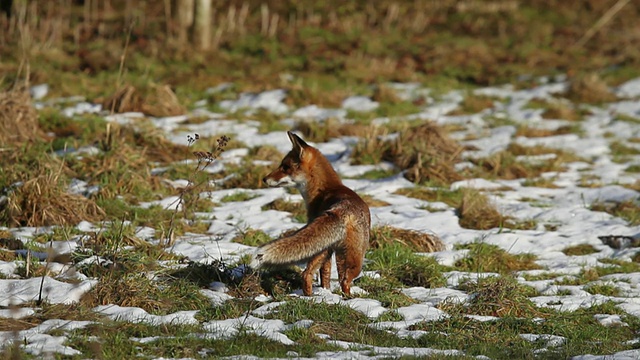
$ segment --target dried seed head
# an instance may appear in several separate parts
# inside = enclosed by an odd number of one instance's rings
[[[193,152],[193,153],[199,161],[209,162],[213,162],[216,158],[217,156],[214,154],[210,152],[198,151]]]

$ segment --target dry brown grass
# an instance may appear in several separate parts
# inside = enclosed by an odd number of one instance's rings
[[[521,183],[524,186],[546,188],[554,189],[552,188],[559,188],[559,186],[555,184],[556,179],[558,178],[554,178],[536,177],[538,178],[527,179]]]
[[[548,104],[548,106],[541,116],[546,119],[558,119],[574,121],[580,120],[581,116],[577,110],[574,107],[569,105],[562,102],[553,102]]]
[[[223,171],[211,175],[211,180],[225,180],[216,185],[220,189],[234,189],[238,188],[251,189],[257,189],[264,188],[265,186],[262,180],[265,176],[273,170],[273,166],[268,166],[256,165],[250,162],[245,162],[241,164],[229,164]]]
[[[443,184],[449,184],[463,178],[453,166],[460,161],[460,155],[463,150],[462,146],[448,136],[447,131],[433,123],[427,123],[401,132],[388,151],[385,157],[401,169],[406,170],[405,177],[412,182],[419,183],[430,181]]]
[[[569,126],[563,126],[556,129],[550,130],[552,129],[547,129],[535,128],[526,126],[522,126],[517,129],[515,136],[517,137],[521,136],[531,138],[547,137],[550,136],[563,135],[573,133],[573,128]]]
[[[230,288],[229,295],[242,299],[245,298],[254,298],[258,295],[265,294],[261,285],[262,281],[260,274],[257,272],[252,272],[245,275],[239,283]]]
[[[463,100],[460,105],[459,108],[448,114],[453,115],[474,114],[478,113],[485,109],[492,108],[496,99],[490,97],[479,95],[468,94]]]
[[[157,132],[152,131],[143,134],[128,127],[113,126],[104,134],[100,140],[101,153],[88,156],[69,158],[68,162],[76,177],[86,181],[93,185],[100,185],[100,195],[105,198],[112,198],[120,194],[130,201],[148,201],[167,191],[160,177],[151,175],[151,170],[155,161],[164,164],[185,159],[191,156],[187,147],[172,144]]]
[[[518,283],[517,281],[510,277],[500,276],[502,277],[491,277],[475,282],[470,282],[462,285],[462,289],[474,295],[469,304],[461,305],[463,304],[445,303],[441,308],[445,311],[449,311],[453,313],[460,311],[469,314],[503,317],[509,316],[512,317],[530,317],[534,316],[543,317],[545,312],[539,310],[535,305],[528,297],[534,295],[530,289]]]
[[[186,159],[193,158],[189,146],[176,144],[168,140],[164,132],[148,122],[143,124],[137,124],[135,128],[131,126],[122,126],[112,125],[113,137],[116,137],[120,143],[135,146],[137,151],[142,155],[147,158],[147,162],[158,162],[165,164]]]
[[[0,331],[7,331],[16,332],[29,329],[34,327],[43,322],[43,320],[30,316],[30,317],[18,319],[7,318],[1,317],[0,320]],[[20,359],[17,356],[16,359]]]
[[[516,160],[515,156],[511,153],[507,151],[501,151],[486,158],[478,159],[471,161],[478,165],[479,169],[490,177],[510,180],[524,178],[529,178],[540,174],[535,174],[531,171],[530,167],[520,161]]]
[[[388,225],[374,227],[371,231],[370,246],[373,248],[380,248],[395,243],[399,243],[410,248],[414,251],[419,252],[435,252],[444,250],[446,245],[434,234],[398,228]]]
[[[640,203],[636,200],[629,199],[621,202],[598,202],[591,204],[591,211],[601,211],[606,212],[610,214],[624,219],[629,222],[631,226],[640,225]]]
[[[273,146],[265,145],[266,146],[261,146],[251,149],[249,155],[252,159],[256,160],[269,161],[275,165],[279,164],[282,159],[284,155]]]
[[[516,221],[509,217],[501,214],[485,194],[476,189],[464,188],[460,188],[453,191],[421,187],[407,189],[399,189],[394,193],[432,202],[438,201],[443,202],[455,209],[458,216],[460,225],[465,228],[485,230],[500,227],[515,229],[528,229],[535,228],[536,225],[534,221]]]
[[[78,304],[52,304],[42,303],[37,305],[36,314],[26,317],[20,319],[0,318],[0,331],[18,331],[28,329],[38,325],[48,319],[55,319],[89,321],[94,321],[99,320],[100,316],[94,312],[91,308],[84,307]]]
[[[453,166],[460,161],[460,155],[463,150],[462,146],[449,137],[445,129],[431,122],[411,127],[407,126],[400,130],[394,140],[385,140],[381,138],[387,135],[386,130],[372,127],[355,147],[353,157],[361,163],[378,163],[383,160],[391,162],[401,170],[406,170],[405,177],[412,182],[418,183],[433,182],[439,184],[448,184],[462,179],[460,173]]]
[[[388,202],[381,200],[375,198],[369,195],[364,194],[360,194],[360,196],[365,202],[369,207],[380,207],[387,206],[391,205]]]
[[[594,103],[596,104],[615,101],[617,98],[611,91],[603,80],[595,73],[591,73],[580,76],[577,76],[570,80],[569,87],[565,95],[573,101],[587,103]]]
[[[552,149],[541,146],[526,147],[513,143],[511,143],[506,150],[494,154],[488,157],[480,159],[473,159],[472,162],[478,166],[479,173],[472,172],[476,176],[511,180],[524,178],[529,179],[538,177],[545,172],[551,172],[564,171],[564,164],[570,162],[582,160],[579,157],[571,153],[557,149]],[[538,161],[526,161],[517,159],[518,156],[528,156],[545,155],[548,154],[555,154],[555,157]]]
[[[302,223],[306,223],[307,219],[305,204],[302,202],[291,202],[280,199],[277,199],[267,204],[262,207],[262,210],[272,210],[283,211],[288,212],[292,214],[293,218]]]
[[[460,203],[457,210],[460,226],[471,229],[487,230],[504,226],[509,218],[501,214],[489,200],[487,196],[474,189],[464,189]]]
[[[296,83],[287,87],[287,98],[285,99],[285,103],[298,107],[310,104],[315,104],[321,107],[330,108],[336,108],[340,107],[343,100],[353,94],[346,88],[328,92],[318,88],[317,84],[308,84]]]
[[[0,250],[0,261],[7,261],[5,262],[13,261],[17,259],[17,257],[14,251],[6,250],[2,248]]]
[[[105,215],[104,211],[92,200],[80,195],[68,193],[66,188],[67,184],[62,172],[62,166],[55,168],[49,165],[43,164],[42,174],[27,180],[10,194],[4,216],[9,224],[16,226],[39,226],[62,225],[75,225],[84,220],[92,222],[103,219]]]
[[[304,121],[300,121],[295,125],[294,130],[300,132],[306,140],[313,142],[326,142],[333,138],[338,138],[344,136],[354,136],[363,137],[370,133],[372,127],[368,125],[360,124],[341,123],[340,121],[330,118],[323,123]]]
[[[152,84],[145,88],[137,88],[129,84],[118,89],[114,94],[103,100],[98,99],[97,101],[102,103],[103,108],[115,113],[132,112],[140,112],[152,116],[160,117],[181,115],[186,113],[186,108],[181,103],[171,88],[167,85],[160,85]]]
[[[372,100],[381,103],[387,103],[396,104],[404,101],[400,99],[394,89],[386,85],[383,84],[376,87],[372,96]]]
[[[626,188],[640,192],[640,180],[636,180],[634,183],[628,184],[623,184],[622,186]]]
[[[16,89],[18,90],[0,91],[0,146],[17,145],[44,138],[45,134],[40,129],[38,122],[38,115],[31,102],[31,98],[28,92],[24,90]]]
[[[114,304],[125,307],[139,307],[148,311],[155,311],[166,308],[167,304],[157,296],[158,292],[158,285],[149,280],[143,272],[135,274],[130,274],[118,272],[112,272],[102,276],[96,286],[82,297],[80,302],[83,306],[92,307],[103,305]]]

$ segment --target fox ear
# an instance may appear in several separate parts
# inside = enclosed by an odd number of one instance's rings
[[[310,147],[307,143],[302,140],[299,136],[288,130],[287,134],[293,146],[293,149],[298,155],[301,159],[303,153],[306,148]]]

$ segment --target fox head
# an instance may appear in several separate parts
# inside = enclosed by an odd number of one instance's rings
[[[293,146],[291,151],[283,158],[279,167],[263,178],[263,182],[269,186],[274,187],[304,187],[307,181],[308,169],[303,168],[304,163],[308,164],[313,157],[316,150],[305,142],[298,136],[288,130],[287,134]]]

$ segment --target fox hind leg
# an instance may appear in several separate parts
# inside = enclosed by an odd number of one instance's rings
[[[321,286],[326,289],[330,289],[331,266],[331,258],[333,254],[333,250],[328,250],[328,255],[326,259],[320,268],[320,276]]]
[[[363,258],[354,254],[345,254],[345,252],[336,252],[336,262],[339,280],[340,285],[342,290],[345,295],[350,296],[351,294],[351,284],[353,280],[359,275],[362,268],[363,262]]]
[[[305,270],[303,271],[302,276],[302,288],[304,296],[308,296],[312,295],[312,289],[313,277],[316,272],[328,262],[330,268],[330,263],[332,252],[328,249],[319,253],[310,259]],[[321,282],[323,281],[321,278]],[[330,277],[330,270],[329,275]]]

